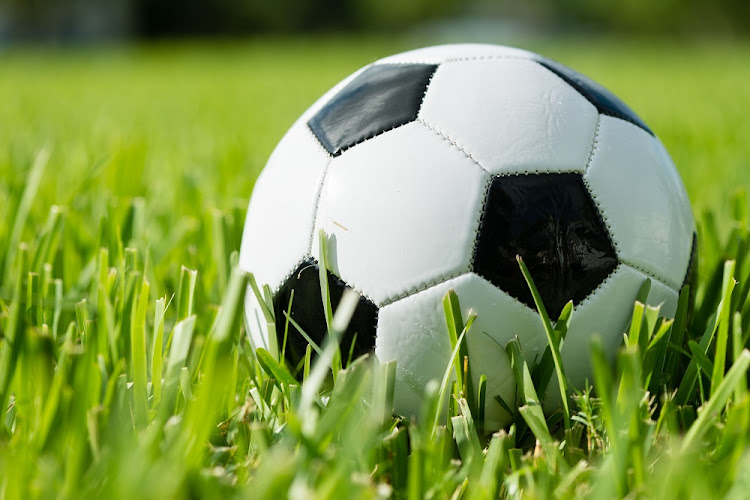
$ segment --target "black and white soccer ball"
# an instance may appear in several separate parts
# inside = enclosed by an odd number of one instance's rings
[[[418,414],[426,382],[443,377],[451,351],[441,299],[449,288],[456,290],[465,315],[474,310],[478,317],[466,337],[474,384],[482,374],[487,375],[486,422],[488,428],[503,425],[509,418],[493,396],[513,401],[514,379],[503,347],[517,335],[529,360],[541,355],[547,345],[543,326],[515,257],[522,255],[554,320],[570,298],[576,304],[561,356],[571,383],[580,386],[590,374],[589,339],[598,333],[612,356],[622,341],[637,293],[647,277],[652,281],[648,302],[662,304],[662,314],[674,315],[679,292],[690,271],[695,252],[695,225],[686,191],[668,153],[646,124],[625,104],[602,86],[561,64],[523,50],[491,45],[444,45],[403,53],[371,63],[339,83],[302,115],[277,146],[255,186],[249,206],[239,264],[272,290],[277,331],[270,331],[254,294],[247,293],[246,324],[252,343],[278,355],[292,290],[291,316],[315,342],[322,344],[326,330],[319,285],[319,230],[328,237],[328,278],[334,309],[346,286],[361,293],[360,303],[341,345],[344,359],[352,348],[355,356],[373,351],[380,361],[396,360],[395,412],[406,416]],[[304,354],[308,341],[290,326],[285,353],[294,362]]]

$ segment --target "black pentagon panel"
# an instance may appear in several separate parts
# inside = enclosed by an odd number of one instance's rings
[[[607,230],[579,174],[560,173],[494,177],[486,201],[474,254],[474,271],[531,308],[535,308],[534,302],[516,259],[516,255],[521,255],[530,271],[544,303],[552,319],[556,320],[564,306],[571,298],[577,304],[599,285],[617,266],[618,260]]]
[[[620,99],[611,92],[601,85],[587,77],[555,61],[547,59],[540,59],[537,62],[557,75],[574,88],[596,107],[598,111],[602,114],[622,119],[631,123],[641,128],[650,134],[654,135],[648,126],[637,116],[635,112]]]
[[[319,111],[309,120],[308,125],[324,147],[333,155],[338,155],[344,150],[362,141],[416,119],[428,84],[437,66],[426,64],[381,64],[372,66],[363,72],[342,89]]]
[[[274,296],[274,308],[278,344],[280,351],[283,344],[286,319],[285,313],[289,310],[289,302],[293,289],[294,293],[291,310],[291,317],[319,347],[323,347],[327,334],[327,329],[320,288],[319,271],[318,263],[310,257],[300,265]],[[376,305],[362,296],[359,304],[341,341],[342,362],[346,363],[356,332],[356,339],[352,353],[352,360],[374,350],[376,334],[378,309]],[[287,336],[285,356],[293,368],[304,357],[308,343],[302,334],[290,322]],[[332,307],[335,312],[346,286],[343,281],[328,271],[327,275]]]

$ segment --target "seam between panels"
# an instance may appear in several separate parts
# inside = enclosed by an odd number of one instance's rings
[[[574,314],[576,308],[580,308],[592,300],[593,297],[601,290],[611,284],[612,280],[617,272],[622,266],[627,266],[623,263],[618,260],[617,264],[604,279],[577,304],[574,303]]]
[[[369,302],[375,306],[377,310],[376,315],[376,325],[377,323],[377,319],[379,315],[379,310],[381,306],[372,298],[368,295],[361,291],[361,289],[339,277],[334,274],[342,283],[344,283],[345,288],[348,288],[358,293],[361,299],[363,299]],[[317,264],[320,265],[320,263]]]
[[[656,136],[645,123],[639,124],[640,117],[635,114],[636,120],[623,113],[614,110],[604,109],[596,95],[582,85],[576,86],[564,76],[543,63],[543,61],[535,60],[539,65],[543,67],[562,81],[580,95],[588,102],[594,106],[599,114],[625,121],[644,131],[655,138]],[[556,61],[552,61],[566,68],[567,66]]]
[[[304,122],[304,126],[309,136],[311,136],[317,148],[318,149],[330,158],[334,157],[327,149],[323,144],[319,137],[315,133],[312,129],[309,123],[312,117]],[[320,110],[318,110],[313,116],[317,115]]]
[[[312,248],[314,240],[315,231],[318,215],[320,200],[324,183],[326,179],[333,158],[323,146],[312,131],[308,125],[307,127],[308,133],[312,135],[328,157],[328,160],[319,179],[315,194],[314,206],[312,220],[312,224],[307,250],[307,255],[312,256]]]
[[[320,267],[323,264],[313,256],[313,244],[315,240],[315,236],[320,202],[323,187],[333,160],[335,157],[325,149],[312,131],[308,125],[307,130],[316,140],[319,147],[328,155],[328,160],[319,180],[315,196],[315,203],[312,220],[312,226],[306,255],[300,260],[282,282],[282,285],[293,273],[296,268],[303,262],[311,257]],[[337,278],[343,282],[345,286],[352,289],[358,293],[361,297],[378,306],[377,302],[363,292],[353,284],[334,274]],[[273,292],[277,293],[281,285]],[[326,272],[331,272],[327,267]]]
[[[272,289],[272,294],[275,296],[281,288],[294,274],[297,269],[305,262],[311,260],[315,263],[300,269],[299,273],[308,268],[316,266],[320,269],[321,262],[310,254],[308,253],[296,262],[289,272],[286,274],[281,283]],[[379,307],[377,302],[363,292],[357,287],[333,273],[330,270],[326,269],[326,271],[331,273],[338,280],[342,283],[345,288],[349,288],[358,293],[360,297]]]
[[[492,174],[490,175],[494,178],[535,175],[546,175],[569,174],[576,174],[580,176],[584,173],[580,169],[574,168],[564,168],[566,169],[554,170],[545,169],[535,170],[528,170],[505,172],[505,171],[498,173]]]
[[[589,154],[583,170],[584,175],[587,173],[589,168],[598,149],[599,142],[599,138],[601,122],[601,113],[597,112],[597,116],[594,134]]]
[[[663,285],[679,294],[680,285],[676,285],[669,280],[665,279],[664,277],[658,276],[654,273],[643,268],[627,260],[620,258],[621,264],[632,269],[657,282]]]
[[[436,279],[424,282],[410,288],[399,294],[384,300],[379,304],[379,307],[384,307],[407,297],[414,295],[451,280],[471,273],[471,267],[470,266],[464,266],[459,270],[447,276],[442,276]]]
[[[489,175],[485,183],[481,201],[478,213],[474,221],[473,228],[473,234],[470,258],[468,267],[471,272],[475,267],[475,258],[482,226],[487,206],[489,194],[493,181],[493,176]]]
[[[468,151],[459,145],[449,137],[431,125],[423,118],[419,117],[416,121],[422,125],[442,139],[458,149],[462,153],[487,176],[482,195],[482,200],[480,205],[478,214],[474,222],[473,229],[472,248],[468,267],[468,271],[474,270],[474,265],[478,240],[487,203],[488,196],[494,177],[491,173],[486,170]]]
[[[328,150],[324,148],[324,150],[331,158],[331,159],[342,156],[346,152],[360,144],[378,137],[386,133],[406,126],[417,120],[410,121],[396,125],[386,129],[374,134],[369,135],[348,146],[344,147],[340,149],[334,154],[328,152]]]
[[[348,288],[358,293],[361,299],[364,299],[374,305],[378,310],[376,313],[376,321],[379,312],[379,307],[378,302],[362,291],[361,292],[361,288],[337,275],[328,269],[326,269],[326,272],[332,274],[336,280],[338,280],[344,288]],[[313,257],[313,259],[317,264],[320,270],[321,262]],[[329,286],[330,289],[330,283]]]
[[[493,175],[478,162],[476,158],[462,146],[449,136],[441,131],[436,127],[428,122],[422,117],[418,116],[415,122],[419,123],[442,139],[458,149],[466,157],[485,173],[491,176]]]
[[[488,201],[490,191],[495,178],[494,176],[490,176],[488,180],[486,181],[479,215],[475,229],[474,238],[470,263],[471,270],[475,269],[476,256],[478,251],[479,241],[485,219],[485,217]]]
[[[538,63],[533,57],[526,57],[519,55],[486,55],[482,56],[473,56],[459,57],[449,58],[443,61],[444,63],[455,62],[475,61],[482,60],[500,60],[504,59],[517,60],[521,60],[533,62]]]
[[[279,284],[275,286],[275,287],[271,289],[273,297],[277,294],[283,285],[293,276],[295,272],[300,266],[302,264],[311,257],[309,254],[305,254],[302,258],[297,261],[286,274]],[[261,286],[261,292],[262,290],[262,284]]]
[[[447,281],[472,272],[474,263],[478,238],[489,191],[494,177],[488,172],[465,150],[457,145],[446,136],[433,128],[419,117],[416,121],[459,150],[482,171],[486,178],[481,196],[481,202],[473,222],[471,234],[473,233],[472,239],[471,252],[468,263],[446,277],[441,277],[420,283],[407,289],[398,295],[385,299],[380,305],[381,307],[430,288],[434,286]]]
[[[511,299],[516,306],[520,309],[527,310],[532,312],[539,317],[538,309],[534,306],[529,305],[523,302],[516,296],[503,289],[499,286],[495,284],[482,274],[474,270],[472,273],[473,274],[490,285],[495,288],[507,297]],[[553,324],[558,320],[550,318]]]
[[[422,97],[419,104],[415,118],[418,119],[420,113],[430,87],[434,78],[434,77],[438,70],[440,66],[439,64],[434,64],[434,68],[428,79],[423,92]]]
[[[594,204],[599,218],[606,228],[609,239],[619,260],[621,246],[615,235],[615,231],[610,222],[607,213],[599,200],[598,196],[589,182],[586,176],[589,170],[591,164],[598,150],[599,144],[599,138],[601,123],[601,113],[597,112],[597,116],[594,134],[589,154],[581,176],[582,181],[590,198]]]
[[[572,173],[581,175],[585,174],[585,170],[578,168],[569,168],[553,170],[528,170],[530,169],[508,172],[504,171],[497,173],[493,173],[489,171],[469,152],[455,140],[440,130],[434,125],[429,122],[423,117],[420,116],[414,121],[419,123],[459,150],[479,168],[493,178],[498,177],[502,177],[519,176],[537,174],[557,174]]]
[[[378,308],[381,307],[379,303],[370,296],[362,291],[362,288],[358,286],[355,282],[345,279],[341,276],[339,276],[329,269],[326,268],[326,272],[331,274],[338,280],[342,283],[345,288],[348,288],[358,293],[361,298],[366,300],[373,304]],[[317,265],[319,270],[322,264],[319,260],[311,256]]]
[[[538,315],[538,310],[534,307],[528,305],[506,291],[498,287],[490,281],[484,276],[470,269],[464,269],[451,275],[427,282],[421,284],[399,295],[388,299],[383,302],[379,307],[384,307],[407,297],[423,292],[457,278],[464,276],[468,276],[472,275],[487,283],[512,300],[513,304],[520,310],[528,310]],[[614,270],[601,282],[600,286],[609,279],[614,272]],[[588,299],[588,297],[581,303]]]
[[[348,288],[358,293],[361,299],[364,299],[374,305],[378,309],[378,313],[376,313],[376,320],[379,313],[379,309],[381,306],[378,302],[368,295],[363,292],[361,288],[357,286],[353,283],[338,276],[331,271],[327,269],[326,271],[331,273],[343,283],[345,288]],[[319,266],[322,264],[316,260]]]
[[[614,230],[610,222],[606,212],[600,202],[596,194],[593,190],[585,175],[581,175],[581,179],[586,189],[597,210],[597,212],[607,230],[608,235],[619,261],[621,251],[621,247],[619,242],[615,235]]]
[[[364,142],[375,138],[386,133],[405,126],[418,120],[420,111],[425,99],[433,78],[440,64],[430,64],[436,67],[430,75],[415,114],[412,119],[406,122],[395,125],[376,133],[364,137],[352,144],[342,148],[333,153],[329,153],[327,149],[323,148],[327,154],[332,157],[336,157],[340,156],[345,152]],[[380,65],[403,64],[413,64],[411,63],[383,63]],[[320,141],[308,125],[308,130],[315,136],[318,143],[320,143]]]

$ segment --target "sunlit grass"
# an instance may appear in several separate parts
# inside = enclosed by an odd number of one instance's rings
[[[517,381],[513,426],[491,436],[482,432],[484,389],[470,386],[461,338],[473,319],[460,317],[459,297],[446,296],[445,309],[455,355],[446,377],[426,387],[424,420],[416,424],[391,418],[394,367],[361,360],[340,369],[341,355],[333,344],[320,345],[319,363],[305,364],[301,387],[282,364],[252,352],[240,319],[247,278],[234,271],[247,201],[253,182],[276,141],[305,107],[340,78],[377,57],[415,45],[401,40],[314,39],[293,41],[260,39],[245,43],[65,50],[15,50],[0,55],[0,404],[0,497],[67,496],[161,497],[234,494],[260,498],[292,496],[438,498],[460,495],[470,498],[568,496],[745,497],[750,467],[750,398],[747,390],[750,272],[747,200],[737,188],[750,186],[750,124],[745,115],[750,106],[748,46],[606,42],[595,44],[538,42],[529,46],[580,70],[612,88],[637,110],[667,145],[685,180],[699,222],[699,271],[693,311],[684,293],[674,322],[659,319],[658,310],[637,303],[615,368],[594,348],[596,394],[586,391],[571,400],[568,409],[544,416],[538,402],[550,380],[565,377],[554,352],[565,334],[565,319],[545,325],[552,348],[540,365],[529,365],[517,342],[507,348]],[[449,420],[439,419],[444,394],[451,400]],[[326,312],[334,334],[343,317]],[[332,364],[336,384],[327,375]]]

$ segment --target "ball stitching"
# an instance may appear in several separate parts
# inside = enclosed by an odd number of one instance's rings
[[[616,267],[601,281],[597,287],[593,290],[578,304],[574,304],[574,308],[575,307],[581,308],[590,301],[594,299],[592,298],[604,288],[610,285],[617,271],[621,268],[623,264],[619,261]]]
[[[583,171],[584,175],[588,170],[599,144],[599,138],[601,122],[601,114],[597,112],[597,117],[594,134],[590,151]]]
[[[667,279],[662,276],[658,276],[657,274],[627,260],[619,259],[623,264],[635,270],[660,283],[671,289],[671,290],[679,293],[680,286],[675,284],[672,280]]]
[[[418,117],[416,121],[420,123],[444,140],[448,142],[459,150],[469,159],[483,171],[489,174],[489,173],[472,155],[472,154],[450,137],[428,122],[422,117]]]

